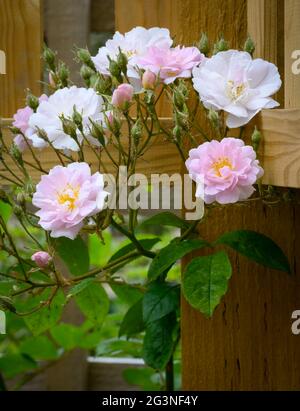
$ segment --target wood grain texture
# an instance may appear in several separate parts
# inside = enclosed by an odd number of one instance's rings
[[[285,108],[300,108],[300,74],[296,74],[292,72],[292,64],[294,60],[291,57],[293,50],[300,50],[300,2],[297,0],[285,0],[284,7],[284,17],[285,23],[284,40],[285,62],[285,78],[286,82],[285,91]]]
[[[263,183],[278,186],[300,188],[300,109],[277,109],[275,110],[265,110],[257,119],[257,124],[263,135],[263,140],[262,151],[260,156],[265,172],[263,179]]]
[[[42,42],[42,22],[41,15],[40,0],[0,0],[0,49],[6,53],[7,73],[4,75],[0,75],[0,117],[11,117],[18,108],[24,106],[25,90],[29,87],[34,94],[40,95],[41,64],[40,57]]]
[[[90,0],[64,0],[63,2],[60,0],[44,0],[45,26],[45,39],[49,47],[58,52],[58,57],[67,64],[70,69],[71,78],[76,84],[80,84],[82,81],[79,72],[80,65],[74,59],[74,47],[85,47],[89,45],[90,22],[90,10],[91,4]]]

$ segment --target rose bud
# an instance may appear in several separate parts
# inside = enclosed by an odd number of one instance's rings
[[[142,85],[144,89],[148,89],[153,90],[155,86],[156,80],[156,75],[152,72],[150,70],[146,70],[143,74],[142,79]]]
[[[47,267],[52,259],[52,258],[49,253],[42,251],[38,251],[31,256],[31,260],[35,262],[38,267],[43,268]]]
[[[134,91],[133,87],[129,84],[125,83],[120,85],[114,90],[112,97],[112,104],[116,107],[122,110],[126,110],[127,109],[129,104],[132,100]]]

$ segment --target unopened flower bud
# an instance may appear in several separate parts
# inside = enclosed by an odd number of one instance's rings
[[[133,126],[131,130],[131,136],[137,141],[141,137],[142,133],[142,124],[140,119],[138,119]]]
[[[79,60],[83,62],[84,64],[88,66],[92,69],[94,70],[95,68],[93,61],[92,61],[90,53],[88,49],[80,48],[79,47],[76,54]]]
[[[80,129],[82,128],[82,116],[77,110],[75,105],[74,104],[73,110],[72,119],[76,126]]]
[[[218,114],[215,110],[211,109],[209,109],[208,115],[208,119],[209,119],[212,125],[215,129],[218,129],[220,125],[219,119],[219,115]]]
[[[39,105],[39,99],[37,97],[30,93],[28,93],[26,97],[26,105],[30,107],[31,109],[35,111]]]
[[[68,136],[69,135],[74,138],[77,138],[77,129],[76,125],[72,120],[62,117],[60,117],[60,119],[62,123],[64,134],[65,132]]]
[[[121,71],[125,74],[127,73],[127,66],[128,60],[126,55],[119,49],[119,53],[117,57],[117,63]]]
[[[23,211],[22,207],[18,206],[20,205],[14,204],[13,207],[13,213],[17,216],[21,216],[23,213]]]
[[[98,93],[103,94],[110,94],[112,83],[111,77],[109,76],[100,75],[98,74],[96,81],[94,85],[94,88]]]
[[[90,132],[92,137],[99,141],[102,146],[105,146],[105,138],[104,131],[102,125],[92,120],[90,120],[91,122]]]
[[[251,37],[249,35],[245,42],[244,47],[244,51],[245,51],[252,55],[254,53],[255,49],[255,44]]]
[[[48,77],[49,83],[51,87],[56,88],[56,84],[57,80],[55,73],[51,72],[49,72]]]
[[[51,70],[55,71],[55,60],[56,54],[51,49],[46,46],[45,45],[43,53],[43,57],[46,63],[47,63]]]
[[[86,65],[83,65],[80,70],[80,74],[84,81],[87,82],[88,82],[90,78],[94,73],[94,72],[91,68]]]
[[[112,104],[116,107],[122,110],[127,110],[129,106],[129,104],[132,100],[134,92],[134,91],[133,87],[129,84],[125,83],[124,84],[120,84],[114,91],[112,97]]]
[[[57,74],[61,83],[63,86],[67,86],[68,82],[69,74],[69,70],[65,64],[61,62],[61,63],[58,70]]]
[[[252,145],[255,151],[257,151],[259,147],[260,142],[262,137],[260,131],[255,127],[254,131],[253,132],[251,137]]]
[[[214,45],[213,54],[215,54],[222,51],[227,51],[229,48],[228,42],[223,38],[219,38],[221,39],[216,43]]]
[[[112,76],[116,77],[119,81],[120,80],[121,74],[121,69],[117,62],[111,59],[109,61],[109,70]]]
[[[46,268],[49,264],[51,262],[52,258],[50,254],[44,251],[38,251],[31,256],[31,260],[34,261],[37,266],[41,268]]]
[[[156,80],[156,76],[154,73],[147,69],[143,74],[142,79],[142,85],[144,89],[147,89],[152,90],[155,88]]]
[[[206,34],[207,33],[202,33],[201,37],[198,44],[198,48],[202,54],[206,55],[208,54],[210,49],[209,44],[208,38]]]
[[[19,204],[22,208],[25,205],[27,196],[26,195],[23,191],[19,191],[17,194],[16,199],[17,204]]]
[[[17,160],[20,165],[24,165],[23,164],[22,154],[18,147],[14,144],[11,147],[10,152],[13,157]]]

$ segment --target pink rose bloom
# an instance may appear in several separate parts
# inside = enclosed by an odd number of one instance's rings
[[[105,199],[108,194],[104,189],[104,184],[103,175],[98,172],[92,175],[88,163],[70,163],[67,167],[56,166],[51,170],[48,175],[43,175],[40,182],[36,187],[36,191],[33,196],[33,204],[40,209],[36,214],[40,218],[39,223],[44,230],[51,231],[50,235],[55,238],[63,236],[74,239],[84,224],[84,219],[96,214],[104,208]]]
[[[124,84],[120,84],[114,91],[112,97],[112,104],[116,107],[122,110],[127,109],[128,105],[132,100],[134,92],[134,91],[133,87],[129,84],[125,83]]]
[[[25,133],[29,127],[29,119],[32,114],[33,114],[33,110],[29,107],[27,106],[23,108],[17,110],[16,115],[15,113],[13,117],[14,119],[13,126],[19,128],[24,135]]]
[[[35,262],[38,267],[43,268],[47,267],[52,259],[52,258],[48,252],[40,251],[38,251],[31,256],[31,260]]]
[[[221,204],[234,203],[240,200],[244,200],[250,197],[255,190],[253,185],[263,174],[263,170],[259,165],[255,152],[251,146],[246,146],[242,140],[235,138],[227,137],[220,141],[213,140],[202,144],[195,149],[190,150],[189,157],[186,162],[186,166],[192,179],[198,183],[202,182],[204,185],[202,193],[199,186],[196,195],[204,200],[204,202],[209,204],[215,201]]]
[[[25,107],[17,110],[17,112],[13,117],[14,119],[13,126],[19,128],[22,133],[27,135],[26,136],[26,137],[30,137],[33,133],[33,129],[31,128],[29,124],[29,120],[34,111],[28,106]],[[28,146],[24,138],[21,134],[18,134],[14,139],[14,144],[18,147],[19,151],[23,152]],[[48,100],[48,96],[46,94],[42,94],[39,98],[39,103],[43,102]],[[28,143],[30,143],[30,140],[28,140]]]
[[[187,78],[191,77],[192,69],[200,64],[205,57],[196,47],[184,47],[176,46],[178,47],[167,49],[162,49],[155,47],[150,47],[144,55],[136,58],[134,62],[138,67],[146,70],[148,69],[163,80],[165,84],[173,83],[176,78],[181,77]]]

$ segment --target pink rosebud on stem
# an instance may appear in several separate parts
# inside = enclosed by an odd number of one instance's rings
[[[114,91],[112,97],[112,104],[117,108],[122,109],[120,110],[125,110],[128,108],[129,104],[132,100],[134,91],[133,87],[129,84],[125,83],[124,84],[120,84]]]
[[[142,79],[142,85],[144,89],[148,89],[153,90],[155,87],[156,79],[156,75],[152,72],[150,70],[146,70],[143,74]]]
[[[52,259],[52,258],[48,252],[40,251],[38,251],[31,256],[31,260],[35,262],[38,267],[43,268],[47,267]]]

